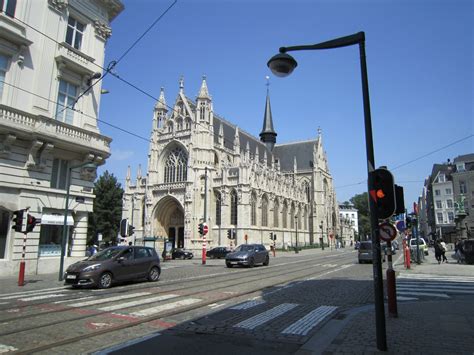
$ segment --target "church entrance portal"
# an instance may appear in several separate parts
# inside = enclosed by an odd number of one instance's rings
[[[184,248],[184,214],[181,206],[177,200],[169,196],[160,200],[155,208],[154,219],[154,235],[165,237],[171,243],[173,248]]]

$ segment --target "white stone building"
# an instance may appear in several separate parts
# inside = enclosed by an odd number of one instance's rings
[[[156,237],[161,244],[165,238],[175,247],[183,247],[196,250],[201,249],[203,240],[198,232],[198,223],[205,222],[209,227],[209,233],[206,237],[209,248],[220,245],[230,245],[226,232],[230,229],[237,235],[233,245],[248,242],[270,244],[269,233],[277,233],[276,247],[319,243],[321,237],[327,245],[330,236],[338,232],[339,220],[338,207],[326,155],[323,149],[321,130],[314,140],[282,144],[275,144],[277,134],[274,129],[269,96],[267,95],[262,131],[259,139],[220,117],[213,110],[213,103],[204,77],[196,101],[189,99],[184,92],[184,83],[181,78],[179,91],[173,106],[166,106],[163,88],[154,109],[147,173],[143,176],[140,166],[134,182],[129,167],[125,187],[123,218],[127,218],[135,228],[135,238]],[[319,228],[321,220],[324,226]]]
[[[100,134],[97,124],[100,100],[101,83],[91,86],[103,71],[105,44],[111,33],[110,22],[124,9],[120,0],[3,0],[0,16],[0,268],[0,276],[18,274],[18,265],[22,255],[23,234],[13,231],[11,219],[14,211],[29,207],[29,213],[43,221],[27,236],[26,257],[26,274],[58,271],[61,239],[65,214],[66,191],[70,181],[70,196],[67,219],[68,233],[66,255],[66,264],[85,256],[88,213],[92,211],[93,201],[93,182],[97,173],[94,169],[83,167],[87,163],[103,164],[110,155],[110,139]]]
[[[350,242],[350,241],[354,242],[359,234],[358,227],[358,211],[353,204],[339,204],[339,213],[341,228],[341,235],[343,239]]]

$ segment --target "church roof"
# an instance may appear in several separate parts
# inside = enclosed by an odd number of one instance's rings
[[[309,141],[305,141],[282,144],[278,144],[274,146],[273,152],[279,161],[281,171],[293,171],[294,165],[294,160],[296,156],[297,168],[299,170],[305,170],[311,168],[310,161],[314,161],[313,153],[317,144],[317,140],[311,140]]]

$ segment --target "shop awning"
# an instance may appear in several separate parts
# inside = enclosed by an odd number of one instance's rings
[[[56,214],[43,214],[41,217],[41,224],[44,225],[58,225],[62,226],[64,223],[64,215]],[[67,224],[68,226],[72,226],[74,225],[74,221],[72,216],[68,214],[67,219]]]

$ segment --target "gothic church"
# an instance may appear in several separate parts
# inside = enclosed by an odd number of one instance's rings
[[[175,247],[182,247],[196,251],[202,249],[203,240],[198,231],[198,224],[204,222],[208,225],[209,231],[206,240],[208,249],[217,246],[229,246],[228,229],[237,237],[231,242],[236,245],[247,242],[271,245],[270,233],[276,233],[276,247],[300,246],[323,243],[327,245],[339,232],[339,217],[338,206],[326,154],[323,149],[321,130],[314,140],[277,144],[268,91],[260,140],[220,117],[214,111],[205,76],[195,101],[185,95],[183,78],[180,80],[179,91],[173,107],[170,111],[165,100],[163,87],[154,109],[147,173],[143,175],[139,166],[135,183],[131,178],[129,166],[125,186],[123,214],[135,228],[134,239],[138,244],[143,237],[155,237],[159,244],[167,240]]]

